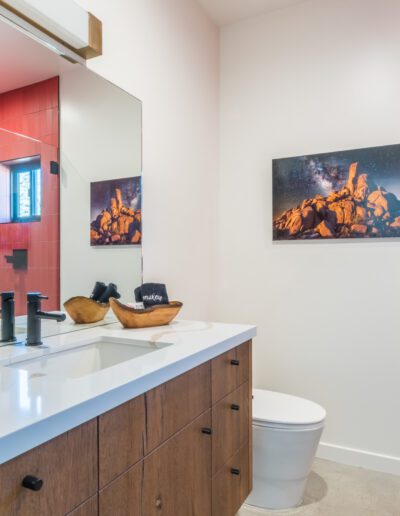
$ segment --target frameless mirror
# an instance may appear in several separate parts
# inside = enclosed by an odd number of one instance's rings
[[[89,297],[96,281],[116,283],[123,300],[132,301],[134,288],[140,284],[142,277],[141,228],[142,106],[139,100],[78,63],[70,62],[43,44],[4,20],[0,19],[0,181],[0,291],[15,291],[17,336],[22,337],[26,329],[26,292],[38,291],[48,296],[41,307],[47,311],[61,310],[66,299],[80,295]],[[79,325],[46,321],[43,325],[43,335],[50,335],[81,329]],[[111,322],[109,318],[96,324]]]

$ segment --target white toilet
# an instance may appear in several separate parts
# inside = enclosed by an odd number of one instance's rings
[[[253,490],[245,504],[267,509],[285,509],[297,506],[302,503],[306,483],[323,429],[327,411],[319,405],[303,398],[270,391],[253,389]]]

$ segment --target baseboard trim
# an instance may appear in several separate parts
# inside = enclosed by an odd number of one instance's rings
[[[359,467],[396,475],[400,475],[400,457],[391,456],[387,455],[370,452],[363,450],[345,447],[328,443],[322,442],[319,445],[317,452],[317,457],[348,465]]]

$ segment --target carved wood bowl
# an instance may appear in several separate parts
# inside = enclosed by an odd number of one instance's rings
[[[78,296],[67,300],[64,304],[64,308],[73,321],[78,324],[88,324],[98,322],[104,319],[110,307],[110,303],[99,303],[89,298],[82,296]]]
[[[142,328],[168,325],[178,314],[184,303],[173,301],[168,304],[158,305],[144,309],[136,309],[128,306],[120,302],[114,298],[110,298],[110,305],[112,310],[124,328]]]

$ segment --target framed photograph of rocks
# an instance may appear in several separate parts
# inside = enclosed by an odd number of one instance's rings
[[[142,235],[141,198],[141,176],[135,177],[109,180],[91,183],[91,193],[90,206],[91,212],[90,241],[92,246],[141,245]]]
[[[338,152],[303,156],[273,160],[273,240],[341,239],[350,238],[387,238],[400,237],[400,144]]]

